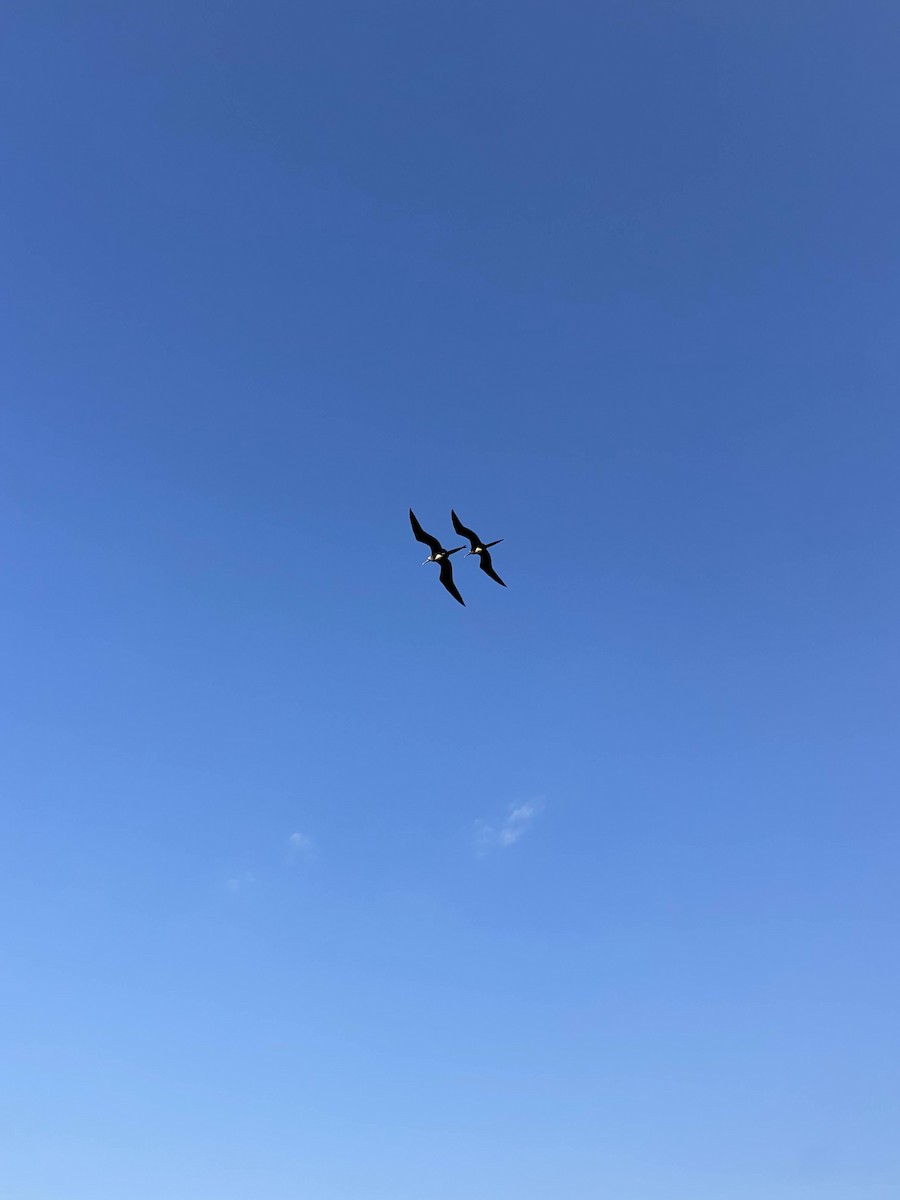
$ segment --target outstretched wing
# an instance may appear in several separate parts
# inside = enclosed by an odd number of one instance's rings
[[[465,603],[456,587],[453,579],[452,566],[449,558],[440,561],[440,582],[453,597],[461,604],[465,607]]]
[[[476,533],[464,526],[456,515],[455,511],[451,510],[451,516],[453,525],[456,532],[468,539],[473,550],[479,544],[479,540]]]
[[[423,530],[411,508],[409,511],[410,522],[415,538],[420,542],[429,546],[432,554],[436,554],[442,549],[439,540]]]
[[[486,548],[480,555],[480,565],[481,569],[499,584],[505,587],[507,586],[497,573],[493,569],[491,557],[489,552]]]

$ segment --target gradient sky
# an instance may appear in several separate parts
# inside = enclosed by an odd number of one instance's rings
[[[897,960],[900,277],[900,10],[894,3],[744,0],[561,2],[53,0],[7,6],[0,63],[0,295],[3,692],[0,1055],[0,1195],[17,1200],[890,1200],[900,1194],[900,967]],[[450,508],[490,539],[507,591],[457,560],[465,610],[444,593],[407,525],[410,504],[428,530],[450,540]]]

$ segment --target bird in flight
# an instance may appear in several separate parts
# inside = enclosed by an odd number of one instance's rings
[[[439,563],[440,573],[440,582],[455,600],[464,606],[466,605],[453,581],[452,566],[449,556],[465,548],[460,546],[450,550],[443,548],[438,539],[424,531],[411,508],[409,512],[411,526],[416,539],[429,547],[431,552],[429,556],[423,563],[434,562]]]
[[[477,555],[480,560],[480,566],[483,571],[499,584],[505,587],[505,583],[493,569],[491,556],[488,548],[498,544],[504,539],[499,539],[486,543],[482,542],[476,533],[463,525],[455,512],[451,509],[451,515],[454,528],[458,534],[468,539],[471,547],[466,556]]]

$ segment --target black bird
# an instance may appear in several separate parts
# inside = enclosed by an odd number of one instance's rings
[[[455,531],[469,540],[471,548],[465,557],[475,554],[480,557],[480,568],[499,584],[505,587],[506,585],[493,569],[491,556],[488,548],[499,544],[503,539],[499,539],[484,544],[475,532],[465,527],[460,521],[455,512],[451,509],[451,516]]]
[[[442,547],[438,539],[427,533],[423,530],[411,508],[409,512],[411,526],[416,539],[430,548],[431,553],[422,565],[429,562],[435,562],[439,564],[440,572],[440,582],[453,597],[461,604],[466,605],[454,583],[450,555],[464,549],[464,545],[448,550]]]

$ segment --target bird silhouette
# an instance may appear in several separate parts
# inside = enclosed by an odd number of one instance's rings
[[[468,539],[471,547],[466,556],[475,555],[479,556],[481,569],[501,586],[507,586],[493,568],[491,556],[488,548],[499,544],[503,539],[499,539],[486,543],[482,542],[476,533],[462,524],[455,511],[451,510],[451,516],[454,528],[458,534]]]
[[[461,546],[448,550],[443,547],[438,539],[423,530],[411,507],[409,511],[410,522],[415,538],[420,542],[428,546],[431,552],[429,556],[423,563],[434,562],[439,564],[439,576],[440,582],[445,588],[462,606],[466,605],[454,582],[450,556],[465,548]]]

